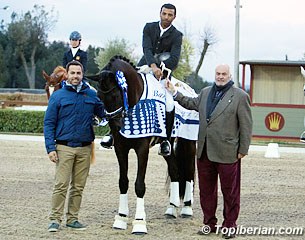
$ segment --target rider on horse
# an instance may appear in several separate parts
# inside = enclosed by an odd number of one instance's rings
[[[168,69],[173,70],[177,67],[181,52],[182,38],[182,33],[175,28],[172,23],[176,16],[176,7],[171,4],[165,4],[161,7],[160,14],[160,21],[146,24],[143,30],[143,39],[142,44],[144,55],[139,62],[138,65],[141,69],[149,67],[150,70],[159,81],[163,84],[163,80],[169,77],[161,69],[161,61]],[[169,141],[171,136],[172,129],[174,121],[174,102],[171,95],[166,90],[166,130],[167,138],[163,139],[160,145],[159,154],[163,156],[169,156],[171,153],[171,146]],[[113,140],[112,135],[108,135],[102,139],[101,144],[103,147],[110,148],[113,144]]]
[[[80,33],[77,31],[72,31],[69,37],[70,43],[70,49],[64,53],[62,66],[65,67],[70,61],[75,60],[79,61],[83,66],[84,70],[85,73],[87,69],[87,52],[83,50],[80,49],[81,42],[82,38]]]

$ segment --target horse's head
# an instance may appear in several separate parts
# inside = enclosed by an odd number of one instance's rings
[[[138,86],[139,82],[137,79],[141,77],[138,75],[134,65],[130,63],[128,59],[120,56],[114,56],[109,62],[101,71],[99,74],[91,76],[85,76],[89,79],[98,82],[98,95],[103,102],[104,102],[107,115],[109,119],[120,118],[120,120],[126,111],[126,103],[130,104],[127,107],[135,105],[139,99],[142,93],[143,89],[143,81],[142,85]],[[125,83],[121,81],[118,77],[118,73],[122,73]],[[125,88],[121,86],[123,84]]]
[[[116,78],[115,73],[109,70],[105,70],[103,69],[99,74],[91,76],[87,76],[85,77],[89,79],[98,82],[98,88],[97,86],[98,94],[99,98],[104,102],[106,110],[109,112],[112,112],[119,108],[123,106],[122,90],[120,88],[116,80]]]
[[[123,91],[119,83],[117,76],[118,71],[122,72],[126,81],[127,86],[128,90],[127,94],[128,96],[128,102],[130,106],[134,106],[138,101],[143,91],[143,84],[140,77],[137,73],[135,66],[127,59],[121,56],[114,56],[104,68],[103,68],[99,74],[92,76],[86,76],[87,78],[98,82],[98,94],[101,99],[104,103],[107,111],[113,111],[119,107],[124,106]]]
[[[66,79],[67,79],[67,74],[65,68],[61,66],[57,66],[54,70],[52,74],[49,76],[43,69],[42,74],[43,76],[46,81],[46,85],[45,89],[49,98],[52,93],[60,88],[61,88],[61,82]]]

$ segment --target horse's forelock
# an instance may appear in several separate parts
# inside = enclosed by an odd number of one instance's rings
[[[64,72],[66,72],[66,69],[62,66],[57,66],[53,71],[53,73]]]

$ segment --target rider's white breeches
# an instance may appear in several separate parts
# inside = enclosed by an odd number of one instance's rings
[[[165,88],[166,80],[167,79],[162,79],[161,81],[160,79],[160,82],[164,88],[165,90],[166,103],[165,101],[166,108],[166,112],[170,112],[173,111],[174,107],[174,100],[172,94]]]

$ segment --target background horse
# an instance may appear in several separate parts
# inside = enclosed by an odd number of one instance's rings
[[[55,91],[61,88],[61,82],[68,77],[67,76],[66,70],[65,68],[61,66],[57,66],[53,71],[51,75],[49,76],[43,69],[42,74],[43,76],[46,81],[45,90],[47,94],[47,98],[49,99],[51,94]]]
[[[99,74],[92,76],[86,76],[87,78],[98,82],[98,95],[104,103],[109,123],[114,139],[114,147],[119,165],[119,182],[120,194],[118,216],[117,214],[112,228],[119,229],[127,229],[127,224],[129,212],[128,203],[128,155],[130,150],[134,149],[138,162],[137,174],[135,184],[135,192],[137,196],[137,201],[135,217],[132,233],[137,234],[143,234],[147,233],[146,220],[146,216],[144,204],[145,186],[145,176],[147,165],[149,150],[152,141],[152,137],[126,138],[119,132],[124,125],[124,117],[129,114],[129,110],[136,106],[142,95],[144,90],[144,83],[142,78],[133,64],[126,58],[119,56],[115,56],[110,61],[101,71]],[[168,165],[168,173],[171,181],[170,192],[170,207],[166,210],[166,214],[176,217],[175,210],[180,205],[179,192],[183,196],[184,206],[181,212],[181,216],[192,216],[192,209],[191,207],[193,194],[194,164],[196,147],[195,145],[196,141],[178,138],[175,149],[170,156],[164,157]],[[123,77],[118,81],[117,73],[123,73]],[[183,183],[179,184],[179,176]],[[128,103],[128,108],[125,103]]]

